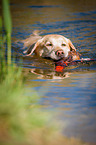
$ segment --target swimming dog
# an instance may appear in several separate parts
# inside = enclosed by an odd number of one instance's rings
[[[40,56],[44,58],[51,58],[53,60],[59,60],[63,58],[67,58],[71,51],[72,52],[76,52],[76,49],[72,43],[71,40],[70,40],[67,38],[61,35],[55,34],[50,34],[43,36],[39,36],[37,32],[39,31],[33,31],[35,32],[31,35],[30,36],[30,37],[24,40],[21,41],[24,43],[24,47],[22,48],[26,48],[27,46],[27,50],[24,51],[24,53],[28,56],[29,56],[33,53],[34,53],[38,56]]]

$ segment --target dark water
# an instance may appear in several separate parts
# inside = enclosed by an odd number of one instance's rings
[[[54,63],[50,60],[39,58],[39,60],[36,56],[30,57],[25,57],[21,56],[23,57],[23,73],[27,76],[26,87],[32,89],[33,86],[42,97],[39,102],[42,109],[46,110],[50,110],[53,114],[54,118],[62,124],[63,131],[64,135],[70,136],[74,136],[82,139],[85,141],[96,143],[96,62],[83,65],[79,65],[78,67],[72,67],[68,68],[62,73],[56,73],[54,70]],[[96,58],[96,48],[95,50],[96,44],[96,4],[95,0],[82,0],[78,1],[72,0],[74,1],[68,0],[67,1],[61,0],[57,1],[45,0],[35,1],[37,0],[30,0],[26,1],[12,0],[11,2],[11,6],[13,25],[13,31],[12,36],[13,42],[12,47],[13,45],[13,52],[18,52],[17,55],[22,55],[22,50],[21,51],[22,44],[18,45],[14,43],[14,40],[27,38],[32,32],[32,31],[37,29],[42,31],[41,35],[52,34],[59,34],[63,35],[71,40],[77,49],[77,51],[81,53],[83,58]],[[18,62],[18,56],[17,58],[17,64]]]

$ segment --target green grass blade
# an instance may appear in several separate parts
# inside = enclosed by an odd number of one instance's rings
[[[7,49],[8,47],[7,54],[7,62],[9,66],[11,63],[11,37],[12,27],[11,16],[9,6],[9,0],[2,0],[3,10],[3,16],[4,26],[7,38]]]
[[[10,35],[12,31],[12,27],[11,16],[9,6],[9,0],[2,0],[3,8],[3,15],[4,25],[6,33],[10,33]]]

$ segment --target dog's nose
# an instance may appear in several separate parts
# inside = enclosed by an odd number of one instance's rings
[[[61,50],[57,50],[56,53],[56,55],[60,57],[64,55],[64,52]]]

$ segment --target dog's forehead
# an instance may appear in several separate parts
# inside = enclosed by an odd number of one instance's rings
[[[47,35],[43,37],[43,41],[46,43],[47,42],[55,43],[58,42],[58,43],[63,42],[67,42],[67,38],[63,37],[65,36],[54,34],[49,34],[51,35]]]

